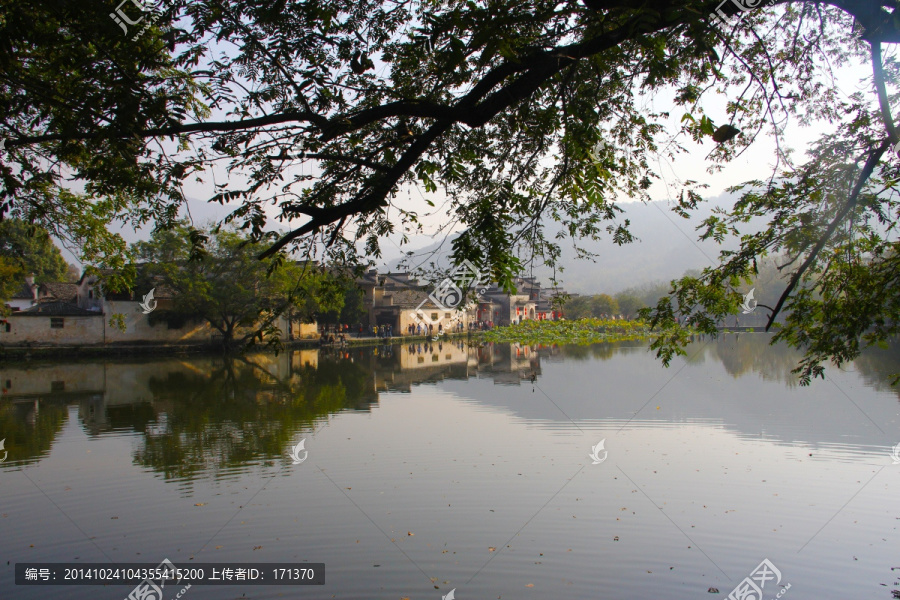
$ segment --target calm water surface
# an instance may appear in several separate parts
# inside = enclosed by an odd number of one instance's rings
[[[698,341],[666,370],[640,345],[546,348],[495,345],[472,349],[458,343],[251,355],[228,361],[218,357],[3,364],[0,368],[0,434],[9,458],[0,464],[0,598],[123,600],[133,587],[25,587],[13,585],[15,562],[146,562],[313,562],[326,564],[326,584],[318,587],[194,586],[182,596],[189,600],[247,598],[439,599],[454,589],[456,599],[723,599],[765,558],[781,571],[781,583],[767,582],[764,597],[890,599],[900,584],[900,467],[890,455],[900,440],[900,401],[888,378],[900,368],[900,351],[891,349],[868,353],[844,370],[829,368],[826,379],[801,388],[790,372],[798,357],[759,334]],[[303,439],[308,458],[295,466],[287,452]],[[165,600],[180,590],[167,586]]]

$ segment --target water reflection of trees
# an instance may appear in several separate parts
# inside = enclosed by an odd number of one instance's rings
[[[853,363],[855,367],[866,383],[876,389],[893,391],[900,396],[900,386],[891,385],[900,373],[900,342],[894,340],[883,347],[871,347],[865,350]]]
[[[625,342],[613,342],[609,343],[602,343],[590,345],[576,346],[567,346],[563,347],[563,355],[568,359],[582,361],[594,358],[602,360],[608,360],[617,354],[620,350],[633,345]]]
[[[802,357],[800,352],[783,344],[769,345],[772,335],[755,333],[735,333],[722,335],[705,347],[702,354],[719,360],[730,374],[737,378],[749,372],[754,372],[764,379],[778,381],[790,387],[799,385],[798,376],[792,372],[797,366]],[[868,385],[881,390],[889,390],[900,393],[897,387],[891,385],[893,375],[898,372],[900,363],[900,345],[896,341],[883,348],[871,347],[864,349],[861,355],[847,368],[858,371]],[[826,376],[838,368],[829,364],[826,368]]]
[[[67,420],[67,407],[65,402],[40,402],[36,399],[30,401],[11,401],[0,405],[0,438],[5,440],[4,444],[7,455],[6,461],[0,464],[2,468],[18,467],[32,463],[49,454],[50,449],[56,437],[62,430]],[[4,454],[0,453],[0,459]]]
[[[753,333],[721,334],[717,339],[705,344],[706,340],[695,342],[694,347],[704,344],[703,351],[705,356],[721,362],[727,372],[736,379],[748,373],[757,373],[763,380],[779,381],[790,387],[799,386],[799,378],[792,371],[797,365],[802,357],[800,353],[784,344],[770,345],[772,335]]]
[[[250,463],[283,457],[299,432],[312,430],[327,415],[347,409],[365,408],[376,398],[371,391],[371,373],[357,363],[346,360],[323,358],[317,364],[292,367],[286,372],[277,368],[277,357],[258,355],[247,358],[218,360],[208,372],[178,371],[150,381],[149,387],[161,403],[160,419],[146,425],[143,446],[135,454],[135,463],[154,469],[168,478],[190,479],[204,473],[215,476]]]
[[[687,355],[683,358],[690,364],[702,364],[707,361],[716,361],[721,363],[727,372],[737,379],[749,373],[755,373],[765,380],[778,381],[789,387],[799,386],[799,379],[793,371],[802,357],[798,351],[783,344],[769,345],[773,334],[751,333],[723,333],[717,338],[697,336],[687,348]],[[868,384],[876,389],[896,391],[900,397],[900,389],[892,384],[892,377],[900,371],[900,343],[895,341],[883,348],[869,347],[854,361],[853,366]],[[582,346],[561,346],[561,355],[570,360],[587,360],[593,358],[607,360],[635,346],[630,341]]]

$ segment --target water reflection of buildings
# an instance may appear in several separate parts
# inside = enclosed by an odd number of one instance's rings
[[[379,391],[410,391],[413,385],[450,379],[463,380],[475,377],[492,379],[498,385],[517,385],[540,374],[540,360],[542,356],[550,356],[550,349],[540,350],[536,347],[504,344],[489,344],[482,346],[468,346],[463,340],[442,339],[390,347],[381,347],[372,356],[375,387]]]

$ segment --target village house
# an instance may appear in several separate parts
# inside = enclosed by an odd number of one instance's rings
[[[454,330],[459,324],[464,332],[468,328],[469,314],[463,307],[452,307],[448,309],[438,305],[430,299],[428,294],[409,273],[388,273],[380,274],[375,270],[371,270],[356,281],[364,294],[364,302],[368,315],[367,327],[390,325],[394,336],[408,335],[410,324],[415,329],[420,323],[425,327],[432,326],[429,332],[448,331]]]
[[[395,333],[405,334],[410,323],[415,325],[419,322],[433,323],[436,331],[440,325],[444,330],[461,322],[463,330],[467,330],[470,324],[491,323],[496,327],[528,320],[555,320],[563,317],[562,311],[554,307],[556,298],[567,293],[560,289],[542,289],[539,282],[533,277],[518,277],[514,281],[518,294],[507,293],[495,284],[488,284],[478,296],[466,305],[448,311],[431,300],[424,287],[408,273],[400,272],[378,273],[374,268],[356,281],[364,293],[365,303],[369,316],[368,326],[391,325]]]
[[[128,345],[178,345],[189,346],[212,345],[221,340],[221,334],[202,319],[178,318],[165,310],[173,305],[173,293],[163,283],[151,288],[114,292],[104,291],[101,278],[95,275],[85,275],[76,283],[35,283],[33,276],[26,277],[22,288],[6,303],[10,314],[0,318],[0,345],[33,347],[48,346],[65,347]],[[317,326],[281,316],[275,324],[283,341],[317,337]],[[152,311],[147,312],[141,302],[153,289]]]

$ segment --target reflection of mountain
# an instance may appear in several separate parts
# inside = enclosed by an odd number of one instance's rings
[[[699,422],[719,424],[741,436],[770,438],[785,443],[804,443],[812,446],[847,445],[862,447],[893,445],[900,434],[900,406],[897,401],[897,390],[888,388],[889,375],[898,369],[897,350],[868,353],[846,370],[826,369],[827,381],[816,380],[810,387],[800,387],[792,371],[800,355],[783,345],[769,346],[770,335],[761,334],[722,335],[718,340],[699,339],[689,346],[687,360],[677,359],[665,370],[644,345],[612,344],[561,348],[564,364],[557,367],[545,363],[534,394],[514,389],[493,388],[489,390],[470,382],[467,386],[445,381],[443,388],[543,427],[575,429],[569,418],[580,428],[660,427],[675,422]],[[590,362],[591,367],[572,369],[571,360]]]

